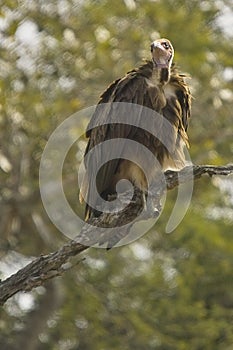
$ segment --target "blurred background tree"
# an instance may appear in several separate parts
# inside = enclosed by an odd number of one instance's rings
[[[149,47],[151,41],[161,36],[170,38],[175,48],[175,59],[179,66],[193,77],[190,81],[193,97],[193,113],[189,132],[191,144],[190,155],[195,164],[223,164],[232,162],[233,140],[232,114],[233,56],[232,3],[226,0],[142,0],[122,0],[116,3],[109,0],[92,1],[86,0],[6,0],[1,4],[0,17],[0,232],[0,277],[5,278],[36,256],[52,251],[62,245],[66,239],[50,222],[41,202],[38,183],[38,170],[43,149],[53,130],[72,113],[95,104],[100,94],[109,83],[150,56]],[[0,332],[0,349],[23,349],[27,350],[112,349],[184,349],[231,350],[233,343],[233,236],[233,187],[232,178],[212,180],[203,179],[195,185],[191,206],[183,221],[171,235],[165,233],[166,222],[175,200],[175,192],[169,193],[162,216],[153,229],[142,238],[131,245],[109,251],[89,249],[84,262],[61,277],[30,293],[20,294],[9,300],[1,311]],[[71,149],[65,163],[64,180],[66,193],[72,206],[78,212],[83,211],[78,202],[77,173],[78,157],[84,146],[84,138]]]

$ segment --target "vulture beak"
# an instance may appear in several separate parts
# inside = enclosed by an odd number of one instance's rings
[[[155,65],[159,68],[165,68],[169,69],[171,65],[174,53],[173,47],[172,46],[170,42],[166,39],[155,40],[151,45],[151,47],[152,59]]]
[[[165,51],[165,49],[160,42],[156,41],[155,40],[152,44],[153,50],[157,48],[158,49]]]

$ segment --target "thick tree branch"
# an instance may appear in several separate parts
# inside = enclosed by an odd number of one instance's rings
[[[112,246],[126,235],[128,231],[122,234],[122,230],[118,228],[126,223],[129,223],[127,230],[131,229],[130,220],[136,216],[142,209],[142,202],[140,196],[135,196],[133,201],[120,213],[108,214],[103,214],[97,218],[91,220],[89,223],[96,226],[85,225],[77,237],[83,237],[82,244],[74,240],[70,241],[58,250],[47,255],[43,255],[37,258],[16,273],[0,283],[0,305],[2,305],[12,296],[21,291],[29,291],[38,286],[42,285],[45,281],[62,274],[66,269],[66,264],[72,256],[76,256],[90,246],[96,243],[104,243],[109,239],[109,235],[114,234],[114,239],[110,246]],[[205,174],[210,176],[217,175],[228,175],[233,174],[233,164],[225,166],[212,166],[208,165],[198,166],[190,166],[183,169],[180,172],[168,171],[165,174],[167,189],[170,190],[176,187],[181,183],[185,183],[198,178]],[[108,227],[108,237],[105,237],[104,230],[100,227]],[[95,240],[97,230],[101,234],[101,239]],[[114,228],[118,226],[117,235]],[[153,215],[150,211],[147,217]]]

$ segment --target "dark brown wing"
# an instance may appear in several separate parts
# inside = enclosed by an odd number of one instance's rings
[[[124,148],[124,143],[123,139],[134,139],[136,128],[130,125],[124,124],[115,124],[118,120],[118,111],[112,102],[124,102],[137,104],[153,108],[156,103],[156,91],[148,90],[146,79],[151,76],[153,67],[151,62],[149,62],[139,68],[128,73],[124,78],[114,81],[105,91],[102,95],[96,109],[88,126],[86,134],[89,139],[85,154],[86,177],[81,188],[82,197],[86,197],[88,201],[91,194],[96,186],[99,193],[104,193],[111,185],[111,181],[119,166],[120,158]],[[103,142],[114,138],[117,145],[117,150],[118,158],[106,163],[101,150],[96,150],[93,156],[91,153],[92,148]],[[93,174],[98,164],[104,164],[97,178]],[[86,216],[89,216],[91,208],[87,204],[86,209]],[[140,118],[139,114],[134,118]],[[151,142],[148,137],[148,144]],[[122,113],[122,107],[119,112]],[[137,119],[135,123],[137,126]]]
[[[191,95],[188,86],[185,81],[185,76],[178,73],[176,68],[174,66],[171,73],[170,79],[165,89],[166,105],[163,109],[162,114],[169,122],[173,126],[173,130],[170,128],[166,136],[168,141],[167,141],[171,147],[171,157],[175,162],[174,167],[179,169],[185,166],[185,158],[183,150],[183,146],[185,145],[189,148],[188,137],[186,132],[187,130],[190,116],[191,104]]]

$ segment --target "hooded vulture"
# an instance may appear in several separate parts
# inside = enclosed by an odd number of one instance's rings
[[[170,169],[180,169],[185,166],[184,145],[188,146],[187,130],[190,114],[191,97],[189,89],[185,81],[185,75],[179,73],[173,62],[174,50],[170,41],[166,39],[158,39],[151,44],[151,59],[137,68],[130,71],[123,77],[114,81],[102,94],[86,132],[88,143],[86,148],[84,161],[86,172],[80,190],[80,202],[86,202],[85,220],[97,215],[97,211],[90,205],[89,198],[94,196],[91,203],[97,204],[98,200],[95,196],[93,189],[97,188],[98,193],[104,200],[109,200],[110,195],[116,193],[116,186],[119,180],[126,179],[145,193],[148,187],[147,179],[143,171],[139,166],[141,154],[132,148],[132,158],[126,159],[122,156],[124,147],[124,139],[130,139],[145,146],[157,159],[163,171]],[[117,122],[117,113],[116,108],[109,108],[109,104],[123,102],[146,107],[156,112],[170,123],[171,127],[169,132],[165,126],[163,131],[163,139],[170,143],[168,148],[149,131],[132,125]],[[104,155],[99,151],[89,156],[89,152],[96,146],[103,142],[114,139],[120,139],[119,156],[115,159],[104,162]],[[152,179],[156,174],[156,166],[152,163],[148,165],[147,173],[151,174]],[[93,173],[93,168],[99,161],[103,164],[97,176]],[[111,143],[108,151],[111,152]]]

